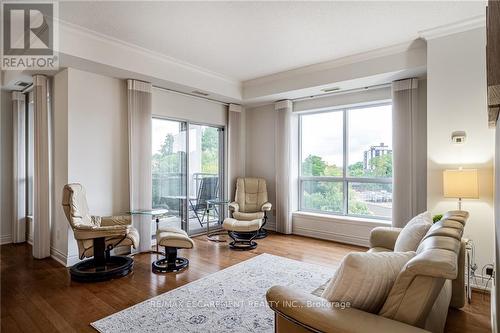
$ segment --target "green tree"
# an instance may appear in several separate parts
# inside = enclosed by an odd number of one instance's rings
[[[305,176],[324,176],[325,174],[325,170],[327,166],[327,162],[323,161],[321,157],[314,155],[310,155],[303,161],[302,166],[302,174]]]
[[[218,174],[219,139],[218,130],[212,127],[205,127],[202,131],[201,145],[202,150],[201,154],[202,166],[201,171],[204,173]]]
[[[325,176],[332,176],[341,177],[343,174],[343,169],[335,165],[331,165],[327,164],[324,173]]]
[[[164,139],[164,141],[162,145],[159,150],[161,155],[165,156],[173,153],[173,150],[174,138],[172,134],[167,134]]]
[[[375,157],[370,160],[370,165],[372,169],[372,175],[375,177],[392,177],[392,154],[388,154],[384,155]]]
[[[363,162],[356,162],[356,163],[349,165],[348,168],[349,176],[354,177],[362,177],[366,175],[366,171],[365,173]]]

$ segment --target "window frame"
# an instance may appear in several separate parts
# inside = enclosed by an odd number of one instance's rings
[[[392,105],[392,101],[385,101],[383,102],[376,102],[354,106],[348,106],[329,108],[321,111],[303,112],[299,113],[298,146],[298,192],[298,204],[300,212],[306,212],[324,214],[336,216],[343,216],[356,217],[377,220],[384,220],[388,221],[392,218],[383,216],[373,215],[349,214],[348,210],[349,196],[349,183],[393,184],[393,177],[388,178],[366,177],[352,177],[348,176],[347,172],[349,156],[349,120],[348,111],[353,110],[374,107]],[[303,159],[302,144],[303,128],[302,130],[303,117],[318,114],[332,112],[342,112],[343,116],[343,156],[342,177],[336,176],[302,176],[302,163]],[[338,182],[343,184],[343,195],[342,212],[340,213],[316,209],[305,208],[303,197],[303,185],[304,181]]]

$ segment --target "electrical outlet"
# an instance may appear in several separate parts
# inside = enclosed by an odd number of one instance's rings
[[[486,275],[489,275],[487,276],[493,277],[494,272],[493,267],[487,267],[485,270]]]

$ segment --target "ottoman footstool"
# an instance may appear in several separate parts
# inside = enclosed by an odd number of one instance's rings
[[[177,256],[177,249],[189,249],[193,248],[194,244],[185,231],[177,228],[160,228],[155,235],[159,246],[163,246],[165,249],[165,258],[152,262],[152,270],[156,273],[177,272],[189,266],[189,262],[188,259]]]
[[[228,231],[229,238],[230,236],[233,241],[229,243],[229,247],[234,250],[250,250],[256,248],[258,244],[253,240],[259,235],[259,231],[263,223],[262,219],[258,219],[247,221],[239,220],[232,218],[226,218],[223,223],[223,228]]]

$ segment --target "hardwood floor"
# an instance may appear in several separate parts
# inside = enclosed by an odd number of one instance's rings
[[[207,241],[203,236],[195,238],[195,248],[191,250],[181,250],[180,255],[190,259],[190,268],[180,273],[159,275],[151,273],[151,263],[156,256],[142,254],[135,257],[134,272],[129,276],[119,279],[100,283],[86,284],[71,282],[67,269],[52,259],[34,260],[31,255],[31,247],[26,244],[0,246],[1,258],[1,332],[94,332],[89,323],[145,300],[262,253],[268,253],[307,262],[328,265],[340,262],[345,254],[352,251],[366,251],[364,248],[290,235],[271,234],[267,238],[258,241],[259,245],[254,251],[242,252],[228,250],[226,242],[219,244]],[[446,330],[450,332],[490,332],[489,297],[484,298],[479,294],[473,294],[473,303],[462,310],[450,310]]]

